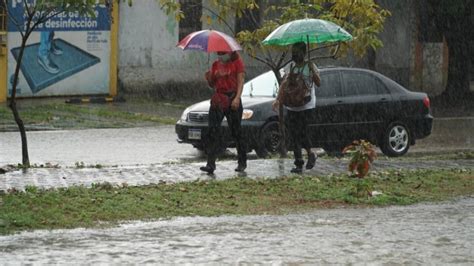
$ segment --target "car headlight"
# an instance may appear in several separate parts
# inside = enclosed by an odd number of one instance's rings
[[[242,120],[246,120],[251,119],[253,115],[253,111],[249,109],[244,109],[242,115]]]
[[[251,119],[253,115],[253,111],[249,109],[243,109],[242,118],[240,119],[245,120]],[[224,115],[223,121],[227,121],[227,119]]]
[[[180,118],[181,121],[186,121],[187,119],[188,114],[190,110],[190,108],[186,108],[183,112]]]

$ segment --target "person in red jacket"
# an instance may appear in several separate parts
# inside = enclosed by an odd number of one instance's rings
[[[207,155],[207,164],[199,169],[212,175],[216,167],[216,161],[219,150],[224,145],[222,141],[221,123],[224,117],[226,117],[229,128],[234,139],[237,145],[238,159],[238,165],[235,171],[241,172],[245,170],[247,166],[247,150],[242,138],[241,121],[243,109],[241,101],[245,71],[245,67],[242,58],[235,50],[234,52],[217,52],[218,58],[212,65],[211,69],[205,73],[205,77],[209,85],[214,89],[214,93],[211,99],[211,105],[209,111],[209,117],[208,121],[209,129],[205,142],[205,147]]]

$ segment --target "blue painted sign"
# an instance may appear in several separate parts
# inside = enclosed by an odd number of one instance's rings
[[[42,24],[38,25],[37,31],[49,30],[60,31],[109,31],[110,29],[111,22],[108,8],[104,5],[97,5],[94,12],[94,17],[90,16],[80,16],[79,12],[64,12],[59,14]],[[26,25],[25,22],[23,0],[14,0],[9,2],[9,15],[13,16],[19,25]],[[17,26],[13,23],[8,23],[8,31],[13,32],[18,32],[19,30]],[[29,0],[30,4],[34,4],[33,1]]]
[[[17,88],[17,97],[51,96],[56,95],[76,95],[109,94],[110,42],[110,36],[111,22],[109,10],[105,5],[98,4],[94,10],[95,16],[82,16],[77,12],[64,12],[57,15],[38,26],[31,35],[25,48],[23,59],[20,67],[21,71]],[[18,58],[21,42],[21,32],[26,28],[24,0],[14,0],[8,2],[9,13],[14,19],[8,19],[8,39],[9,57],[8,64],[10,79],[14,72]],[[34,0],[27,0],[29,5],[35,4]],[[11,82],[8,87],[11,96]]]

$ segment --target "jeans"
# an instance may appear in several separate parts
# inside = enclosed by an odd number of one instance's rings
[[[238,164],[246,166],[247,156],[247,152],[246,145],[242,137],[241,122],[243,108],[241,102],[237,110],[233,110],[231,109],[224,111],[218,108],[210,107],[209,112],[209,119],[208,124],[209,128],[208,135],[206,139],[205,147],[207,154],[207,165],[215,169],[215,164],[219,150],[224,145],[223,140],[221,123],[225,115],[227,122],[232,135],[237,145],[238,159]]]
[[[43,57],[47,57],[49,54],[51,50],[51,47],[54,36],[54,31],[42,31],[40,34],[40,43],[38,51],[38,56]]]
[[[302,155],[302,148],[310,150],[312,146],[310,138],[308,131],[308,125],[309,117],[311,117],[313,110],[309,108],[308,110],[298,111],[292,111],[288,110],[288,116],[289,134],[293,144],[294,157],[295,159],[294,163],[299,169],[304,165],[304,161]]]

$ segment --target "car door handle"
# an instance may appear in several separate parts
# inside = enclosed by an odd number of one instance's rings
[[[344,103],[344,101],[340,100],[339,100],[335,103],[340,104]]]
[[[383,102],[387,102],[387,99],[385,98],[381,98],[380,101]]]

